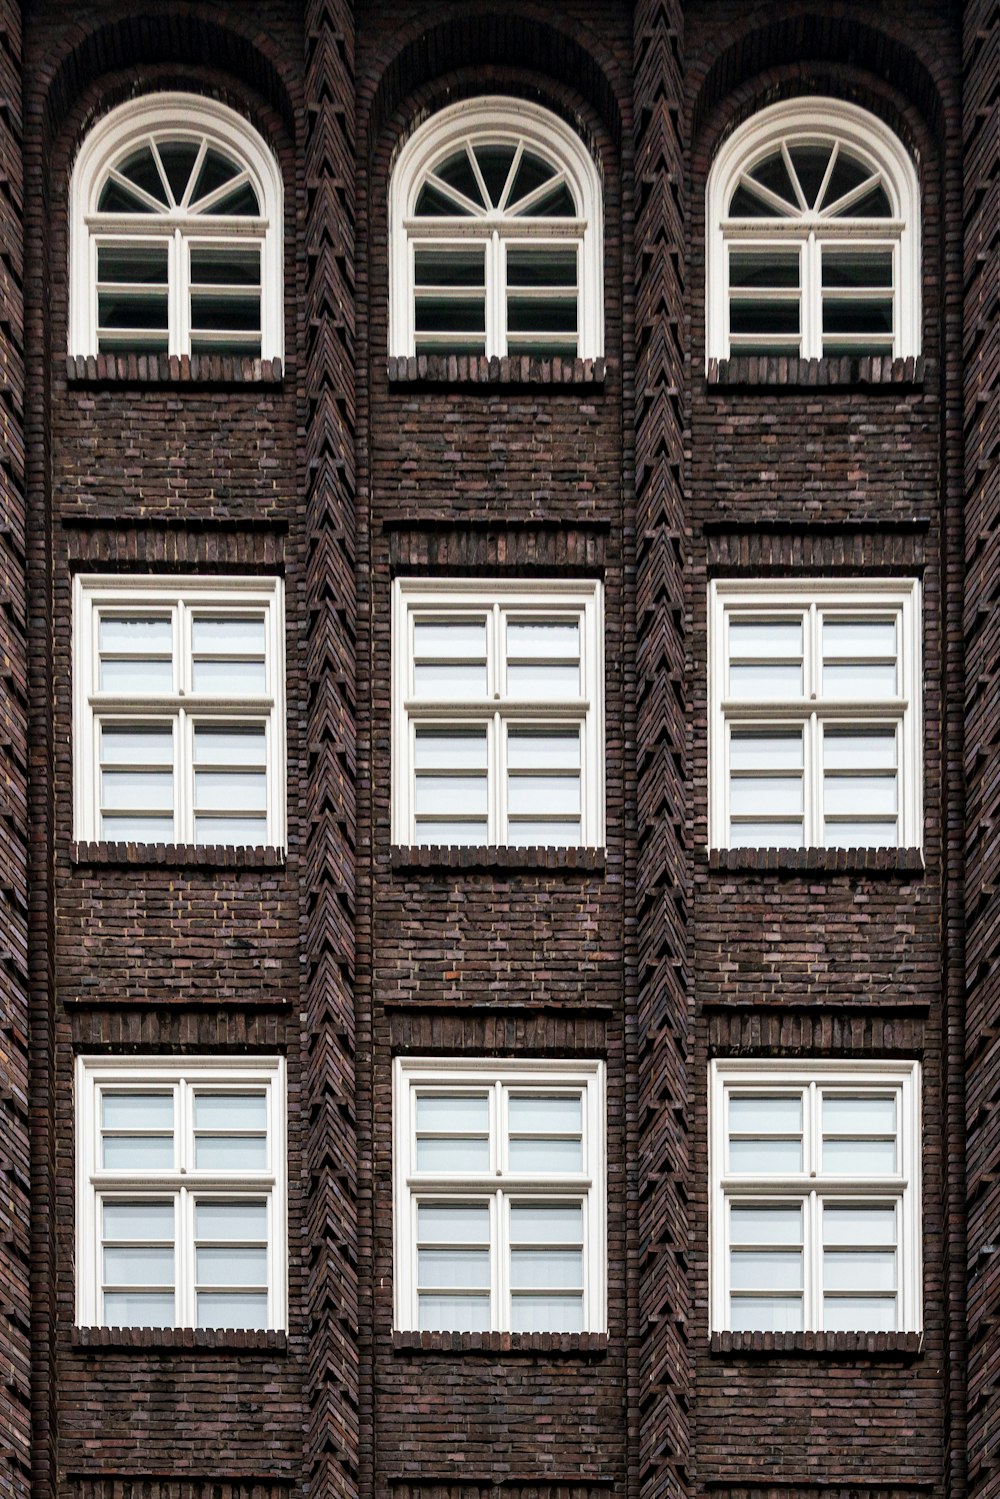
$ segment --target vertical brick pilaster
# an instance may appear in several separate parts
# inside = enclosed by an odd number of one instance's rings
[[[640,1242],[645,1246],[640,1285],[640,1491],[643,1499],[684,1493],[687,1484],[689,1355],[686,1339],[686,1060],[688,1021],[685,918],[684,657],[683,549],[683,161],[680,129],[682,15],[679,0],[638,0],[634,18],[637,223],[635,227],[638,720],[638,834],[637,903],[639,946],[638,1052],[640,1059]]]
[[[980,1499],[1000,1495],[1000,1369],[996,1358],[1000,1305],[1000,1138],[996,1126],[1000,1101],[1000,738],[1000,604],[995,587],[1000,571],[1000,320],[997,297],[1000,274],[1000,103],[996,87],[1000,55],[1000,12],[994,4],[983,0],[965,6],[964,155],[965,159],[964,334],[965,353],[966,593],[965,615],[966,679],[967,861],[966,1030],[968,1249],[969,1278],[968,1443],[970,1493]]]
[[[358,1463],[357,1224],[357,1164],[354,1073],[354,872],[355,818],[353,772],[355,739],[354,440],[354,19],[350,0],[308,0],[305,11],[307,136],[305,150],[307,284],[304,291],[306,549],[308,716],[307,733],[308,775],[304,861],[305,1044],[309,1117],[307,1238],[310,1338],[307,1456],[312,1496],[356,1496]]]

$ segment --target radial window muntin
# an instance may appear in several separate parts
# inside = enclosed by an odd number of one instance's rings
[[[197,95],[152,94],[119,107],[97,123],[83,144],[74,168],[71,189],[71,307],[69,344],[71,354],[121,353],[214,353],[272,358],[282,353],[281,180],[276,161],[255,130],[233,110]]]
[[[776,104],[745,123],[721,149],[710,174],[707,196],[707,342],[709,359],[762,354],[808,357],[882,354],[900,358],[920,352],[919,188],[913,163],[896,137],[877,118],[854,106],[823,98]]]
[[[519,99],[485,98],[454,105],[431,118],[403,147],[390,182],[391,305],[390,310],[390,354],[420,353],[597,357],[603,350],[602,195],[595,165],[581,140],[557,116]]]

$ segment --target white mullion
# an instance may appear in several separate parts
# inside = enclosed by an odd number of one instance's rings
[[[822,1331],[824,1322],[823,1307],[823,1254],[822,1197],[815,1186],[810,1189],[805,1205],[806,1235],[804,1274],[806,1279],[804,1302],[804,1327],[808,1330]]]
[[[498,1186],[491,1197],[491,1246],[495,1255],[495,1269],[491,1279],[491,1330],[496,1331],[510,1327],[511,1320],[510,1287],[510,1202],[502,1188]]]
[[[498,228],[494,227],[491,232],[490,243],[490,251],[492,258],[492,288],[490,295],[492,306],[492,337],[486,351],[488,356],[495,355],[502,357],[507,354],[505,245]]]
[[[179,1326],[192,1327],[197,1326],[195,1291],[196,1270],[194,1240],[194,1206],[190,1188],[185,1183],[175,1193],[175,1310]]]
[[[822,301],[821,252],[817,233],[811,229],[803,247],[803,262],[801,275],[802,287],[802,353],[805,358],[818,358],[822,352]]]

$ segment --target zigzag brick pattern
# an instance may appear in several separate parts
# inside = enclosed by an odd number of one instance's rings
[[[304,887],[307,1028],[304,1039],[310,1120],[308,1148],[309,1200],[306,1229],[310,1258],[308,1289],[311,1337],[307,1450],[310,1492],[317,1497],[357,1494],[358,1404],[356,1217],[357,1160],[354,1097],[354,785],[355,705],[353,257],[354,101],[352,10],[343,0],[317,0],[306,7],[306,99],[308,134],[305,150],[307,284],[305,294],[305,437],[308,726],[308,777]]]
[[[680,119],[682,15],[676,0],[640,0],[634,18],[636,154],[636,448],[638,712],[638,886],[640,1107],[640,1241],[645,1247],[640,1269],[640,1491],[644,1498],[684,1492],[687,1479],[689,1357],[685,1339],[687,1226],[684,1193],[687,1164],[685,1112],[687,1012],[685,958],[683,526],[683,239]]]

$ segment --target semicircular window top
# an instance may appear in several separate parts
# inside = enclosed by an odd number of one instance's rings
[[[123,105],[102,119],[83,144],[74,169],[72,188],[72,270],[70,353],[217,354],[274,359],[282,353],[281,180],[277,162],[255,130],[231,109],[195,95],[157,94]]]
[[[920,249],[919,190],[914,165],[899,141],[877,118],[858,108],[827,99],[806,99],[774,105],[749,120],[725,143],[711,171],[707,199],[708,243],[707,308],[708,357],[724,359],[744,355],[787,355],[806,358],[879,355],[903,357],[920,353]]]
[[[581,140],[556,115],[522,100],[483,97],[445,109],[425,123],[405,145],[393,171],[390,188],[391,285],[390,355],[417,354],[594,358],[603,353],[603,208],[597,168]]]

